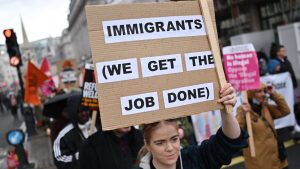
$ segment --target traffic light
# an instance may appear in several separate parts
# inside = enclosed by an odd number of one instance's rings
[[[3,32],[4,35],[6,39],[7,53],[8,51],[11,66],[17,67],[18,66],[22,66],[22,62],[21,55],[15,32],[14,33],[13,29],[5,29]]]

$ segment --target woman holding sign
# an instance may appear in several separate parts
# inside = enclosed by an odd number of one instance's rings
[[[225,165],[230,163],[232,156],[242,148],[247,147],[247,134],[241,130],[235,117],[229,113],[222,113],[222,128],[219,129],[216,135],[205,141],[199,146],[190,146],[180,150],[180,142],[176,120],[166,120],[154,123],[144,125],[143,128],[144,141],[145,145],[140,152],[140,159],[138,165],[138,169],[218,169]],[[226,84],[220,91],[220,102],[226,105],[235,105],[236,101],[235,92],[233,88],[230,84]]]
[[[247,169],[280,169],[287,168],[288,163],[287,162],[284,150],[283,144],[278,144],[276,139],[277,135],[275,129],[273,120],[284,116],[290,113],[289,108],[283,96],[276,93],[272,86],[267,86],[261,83],[260,88],[255,90],[252,90],[247,92],[249,103],[243,103],[243,105],[238,108],[237,112],[237,118],[241,128],[246,128],[246,122],[245,115],[248,111],[250,113],[254,142],[255,147],[256,157],[251,157],[249,148],[245,149],[243,153],[245,158],[245,165]],[[277,105],[272,105],[267,102],[266,94],[270,94],[270,99],[274,101]]]

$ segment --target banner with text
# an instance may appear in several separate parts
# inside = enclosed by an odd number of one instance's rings
[[[251,44],[242,44],[244,45],[240,45],[224,47],[223,50],[224,67],[226,76],[228,80],[234,87],[237,91],[243,91],[248,90],[255,89],[259,88],[260,83],[259,80],[259,76],[258,61],[256,52],[253,45]]]
[[[212,110],[224,108],[216,102],[219,97],[220,86],[216,69],[216,65],[222,63],[216,63],[208,41],[208,36],[204,21],[199,5],[197,1],[192,1],[188,2],[181,2],[138,4],[128,4],[104,6],[86,6],[89,35],[91,44],[93,60],[96,76],[98,96],[101,113],[102,126],[104,130],[108,130],[117,128],[145,123],[149,123],[165,119],[175,118]],[[213,1],[208,0],[213,22],[215,22],[214,18]],[[116,11],[123,11],[122,14]]]

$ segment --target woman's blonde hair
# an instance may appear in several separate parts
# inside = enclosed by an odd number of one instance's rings
[[[157,122],[146,124],[141,125],[141,127],[144,139],[145,144],[148,144],[150,143],[151,136],[153,132],[154,131],[159,128],[162,124],[169,124],[174,125],[178,130],[177,120],[175,119],[168,119],[170,120],[165,120]],[[140,163],[141,158],[145,156],[148,152],[146,145],[144,145],[140,150],[137,157],[137,162]]]

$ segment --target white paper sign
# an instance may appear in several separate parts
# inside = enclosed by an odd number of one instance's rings
[[[103,28],[104,33],[105,43],[113,43],[122,42],[143,40],[158,39],[167,38],[178,37],[199,36],[206,35],[205,26],[201,15],[190,15],[188,16],[180,16],[160,17],[150,18],[128,19],[120,20],[104,21],[102,22]]]
[[[142,71],[143,77],[149,77],[153,76],[169,74],[178,73],[183,71],[182,66],[182,62],[181,55],[179,54],[176,54],[172,55],[166,55],[162,56],[150,57],[141,58]]]
[[[137,59],[135,58],[130,58],[132,59],[116,60],[117,61],[100,62],[96,63],[97,72],[98,78],[98,83],[106,83],[120,81],[134,79],[139,78],[138,71],[137,63]]]
[[[133,114],[146,112],[158,110],[159,109],[159,105],[158,96],[157,92],[150,92],[152,93],[147,93],[136,95],[121,97],[121,101],[122,115],[129,115]]]
[[[86,63],[85,65],[85,69],[92,70],[94,70],[94,65],[92,64]]]
[[[163,93],[165,108],[169,108],[182,106],[197,103],[213,100],[214,100],[214,90],[213,83],[204,83],[206,84],[202,84],[184,87],[173,89],[163,91]]]
[[[202,52],[186,53],[185,56],[186,67],[187,71],[199,70],[204,69],[214,68],[215,67],[214,63],[214,59],[211,51],[204,51]]]

